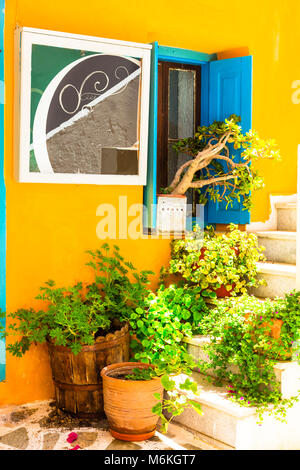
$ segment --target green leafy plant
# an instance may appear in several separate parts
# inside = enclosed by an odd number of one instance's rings
[[[188,154],[191,158],[178,169],[173,180],[167,189],[169,193],[176,195],[183,195],[190,188],[200,191],[202,204],[206,202],[208,195],[215,201],[225,201],[227,205],[232,205],[235,199],[243,201],[244,209],[250,210],[252,203],[251,199],[253,191],[262,188],[264,184],[262,179],[251,164],[263,159],[280,160],[280,153],[273,139],[265,140],[261,139],[256,131],[252,130],[243,134],[239,124],[241,118],[232,114],[227,120],[214,122],[210,125],[198,127],[194,137],[182,139],[173,146],[179,152]]]
[[[166,431],[169,421],[183,412],[185,408],[190,407],[201,413],[201,408],[198,402],[192,399],[193,394],[197,392],[197,384],[192,380],[186,378],[183,383],[179,384],[173,379],[180,374],[191,375],[196,364],[187,351],[186,344],[182,341],[186,337],[191,337],[194,331],[196,331],[202,318],[208,314],[208,309],[201,295],[199,287],[183,287],[172,285],[167,288],[161,285],[156,294],[151,293],[146,300],[146,308],[138,307],[128,318],[131,328],[132,339],[131,344],[135,360],[151,364],[155,367],[146,371],[136,371],[130,376],[136,380],[148,380],[152,377],[161,377],[162,383],[169,396],[156,404],[152,411],[161,417],[162,431]],[[170,418],[166,417],[166,413],[171,414]],[[156,396],[160,401],[160,395]]]
[[[136,268],[122,257],[117,246],[113,246],[112,253],[108,244],[104,244],[99,250],[89,252],[91,259],[87,264],[93,268],[95,279],[93,283],[86,285],[80,282],[71,287],[57,287],[54,281],[48,281],[40,289],[40,294],[35,298],[45,301],[47,305],[46,310],[20,309],[16,312],[7,315],[11,320],[5,333],[3,326],[0,330],[2,337],[11,336],[17,336],[21,338],[7,346],[8,351],[17,356],[22,356],[33,343],[43,343],[49,340],[53,341],[58,345],[68,346],[76,354],[80,351],[83,345],[92,345],[97,337],[120,328],[121,323],[139,306],[143,306],[149,292],[147,288],[148,280],[151,271],[144,271],[138,272]]]
[[[183,239],[172,241],[171,248],[171,258],[168,269],[163,271],[163,278],[170,274],[180,274],[185,281],[190,284],[196,284],[201,287],[203,296],[208,296],[212,297],[216,296],[217,290],[224,286],[227,292],[231,295],[235,295],[247,292],[247,288],[257,286],[266,282],[257,278],[258,271],[257,262],[264,260],[263,252],[263,248],[259,247],[256,235],[238,230],[237,225],[229,224],[230,231],[221,235],[216,234],[211,226],[208,231],[202,232],[196,228],[192,235]]]
[[[202,325],[201,333],[210,337],[210,342],[203,347],[208,356],[208,361],[200,361],[198,365],[204,374],[208,369],[213,369],[218,384],[227,383],[229,397],[243,406],[256,406],[260,422],[265,411],[284,421],[287,409],[293,405],[298,399],[299,395],[283,400],[280,389],[280,385],[276,379],[274,368],[275,364],[280,361],[298,357],[298,350],[295,346],[299,338],[300,324],[300,292],[293,292],[284,298],[272,300],[268,299],[263,301],[252,296],[244,295],[240,297],[219,300],[210,315]]]

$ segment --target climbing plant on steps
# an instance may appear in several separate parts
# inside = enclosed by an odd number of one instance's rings
[[[300,292],[294,291],[282,298],[261,301],[253,296],[246,295],[217,301],[209,316],[202,320],[198,327],[200,334],[210,336],[210,342],[203,347],[209,357],[207,361],[199,360],[200,371],[205,374],[208,369],[214,370],[216,384],[226,383],[228,387],[228,397],[243,406],[256,408],[260,422],[263,418],[263,412],[273,414],[280,420],[285,421],[286,412],[299,398],[299,394],[287,399],[283,399],[280,389],[280,385],[276,380],[274,369],[275,364],[279,361],[296,360],[300,363],[300,357],[296,346],[299,337],[300,325]]]

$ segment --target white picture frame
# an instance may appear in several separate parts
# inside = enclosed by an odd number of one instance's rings
[[[15,176],[18,182],[31,183],[93,184],[100,185],[145,185],[147,174],[148,130],[149,106],[151,45],[106,39],[95,37],[23,27],[15,30]],[[49,103],[55,89],[54,78],[43,92],[36,114],[39,108],[39,116],[32,127],[31,107],[32,103],[32,51],[34,45],[46,46],[68,50],[84,51],[84,53],[97,55],[102,54],[108,56],[120,56],[126,60],[137,63],[139,68],[131,74],[131,78],[140,75],[139,83],[138,140],[134,149],[138,148],[138,167],[137,174],[98,174],[80,172],[72,173],[54,171],[46,157],[46,141],[49,135],[46,131],[46,119],[44,112],[47,106],[43,106],[40,102]],[[35,150],[41,148],[36,172],[30,169],[30,152]],[[121,90],[122,91],[127,87],[128,78],[119,83],[125,84]],[[55,77],[56,83],[60,80],[59,73]],[[88,112],[88,104],[81,112]],[[67,66],[62,72],[61,78],[66,72]],[[128,148],[120,147],[121,151]]]

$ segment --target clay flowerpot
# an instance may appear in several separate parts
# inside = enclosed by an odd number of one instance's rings
[[[55,390],[56,406],[61,409],[70,413],[80,418],[93,418],[98,417],[104,414],[102,383],[100,372],[105,366],[116,362],[129,361],[129,344],[130,338],[128,325],[127,324],[118,330],[105,336],[99,336],[93,345],[89,345],[83,346],[80,352],[76,355],[67,347],[55,345],[52,341],[48,341],[48,349],[50,357],[50,362]]]
[[[216,294],[218,298],[232,297],[232,290],[234,289],[235,285],[234,283],[231,287],[233,288],[229,291],[226,289],[225,285],[221,285],[220,288],[215,289],[214,291]]]
[[[160,233],[184,233],[186,228],[187,197],[182,195],[158,194],[157,197],[157,231]]]
[[[266,335],[271,337],[275,339],[279,339],[280,338],[281,330],[283,323],[284,322],[280,319],[274,319],[269,323],[265,322],[261,324],[261,327],[264,328],[268,327],[270,328],[270,332],[266,333]],[[244,316],[246,322],[250,323],[252,323],[248,320],[251,314],[252,313],[246,313]]]
[[[152,413],[152,409],[158,400],[154,397],[154,393],[158,393],[163,397],[163,386],[159,377],[144,381],[140,380],[126,380],[124,377],[132,372],[134,368],[148,368],[152,365],[136,362],[123,363],[113,364],[104,368],[101,373],[103,382],[104,404],[104,410],[108,420],[111,434],[118,439],[128,441],[140,441],[148,439],[154,435],[158,420],[158,416]]]
[[[261,328],[265,328],[269,327],[270,331],[266,331],[265,335],[274,339],[278,340],[280,339],[281,331],[283,324],[283,320],[279,319],[274,319],[269,322],[263,322],[260,326]],[[280,359],[285,360],[289,360],[292,356],[292,348],[291,348],[282,353],[279,357]],[[272,345],[271,343],[269,349],[264,349],[263,354],[270,354],[270,357],[272,357]],[[246,312],[245,317],[245,321],[249,323],[251,323],[249,319],[249,318],[251,314]],[[257,352],[260,353],[260,351]]]
[[[209,288],[214,292],[215,292],[218,298],[232,297],[232,292],[235,287],[235,283],[231,286],[231,290],[227,290],[225,285],[224,284],[219,287],[220,288],[215,289]],[[208,249],[206,247],[202,247],[200,251],[200,253],[199,260],[204,259],[206,250]],[[235,247],[231,249],[235,250],[236,256],[238,256],[240,252],[238,248],[236,247]],[[196,262],[192,267],[193,270],[196,270],[199,266]]]

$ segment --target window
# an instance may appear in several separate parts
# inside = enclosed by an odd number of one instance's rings
[[[197,127],[199,120],[201,125],[208,125],[215,120],[223,120],[233,114],[241,115],[241,126],[245,133],[251,128],[252,108],[252,56],[244,56],[219,60],[216,54],[207,54],[190,50],[161,46],[156,41],[152,46],[151,59],[150,113],[147,179],[147,184],[144,191],[144,203],[146,207],[144,218],[144,228],[153,231],[156,226],[156,215],[157,193],[163,187],[167,186],[168,180],[176,167],[185,156],[179,155],[177,161],[171,160],[171,143],[182,136],[181,131],[181,124],[176,117],[180,102],[178,92],[172,91],[172,87],[176,89],[180,80],[186,84],[192,79],[192,71],[199,69],[197,82],[196,90],[197,103],[200,103],[201,111],[193,109],[196,116],[193,126]],[[250,212],[243,210],[243,201],[237,201],[233,208],[228,208],[223,204],[209,199],[205,207],[205,224],[227,224],[231,222],[238,224],[250,224]],[[165,84],[160,87],[160,82],[163,69],[168,71],[167,78],[171,73],[171,97],[169,97],[169,91],[166,87],[166,73],[164,75]],[[175,121],[168,122],[169,104]],[[169,102],[163,105],[160,94],[165,86],[164,98]],[[187,103],[191,101],[191,95],[187,95],[184,105],[187,109]],[[184,118],[185,130],[192,124]],[[189,201],[195,202],[195,195],[188,195]],[[160,125],[160,118],[165,123]],[[179,74],[186,71],[186,75]],[[181,92],[183,97],[183,87]]]
[[[177,170],[180,166],[190,159],[188,155],[176,152],[172,146],[181,139],[193,136],[200,123],[201,97],[201,67],[197,66],[184,64],[158,61],[158,120],[157,143],[157,191],[158,193],[169,185],[174,177]],[[187,195],[188,203],[194,207],[197,202],[197,191],[189,190]]]

